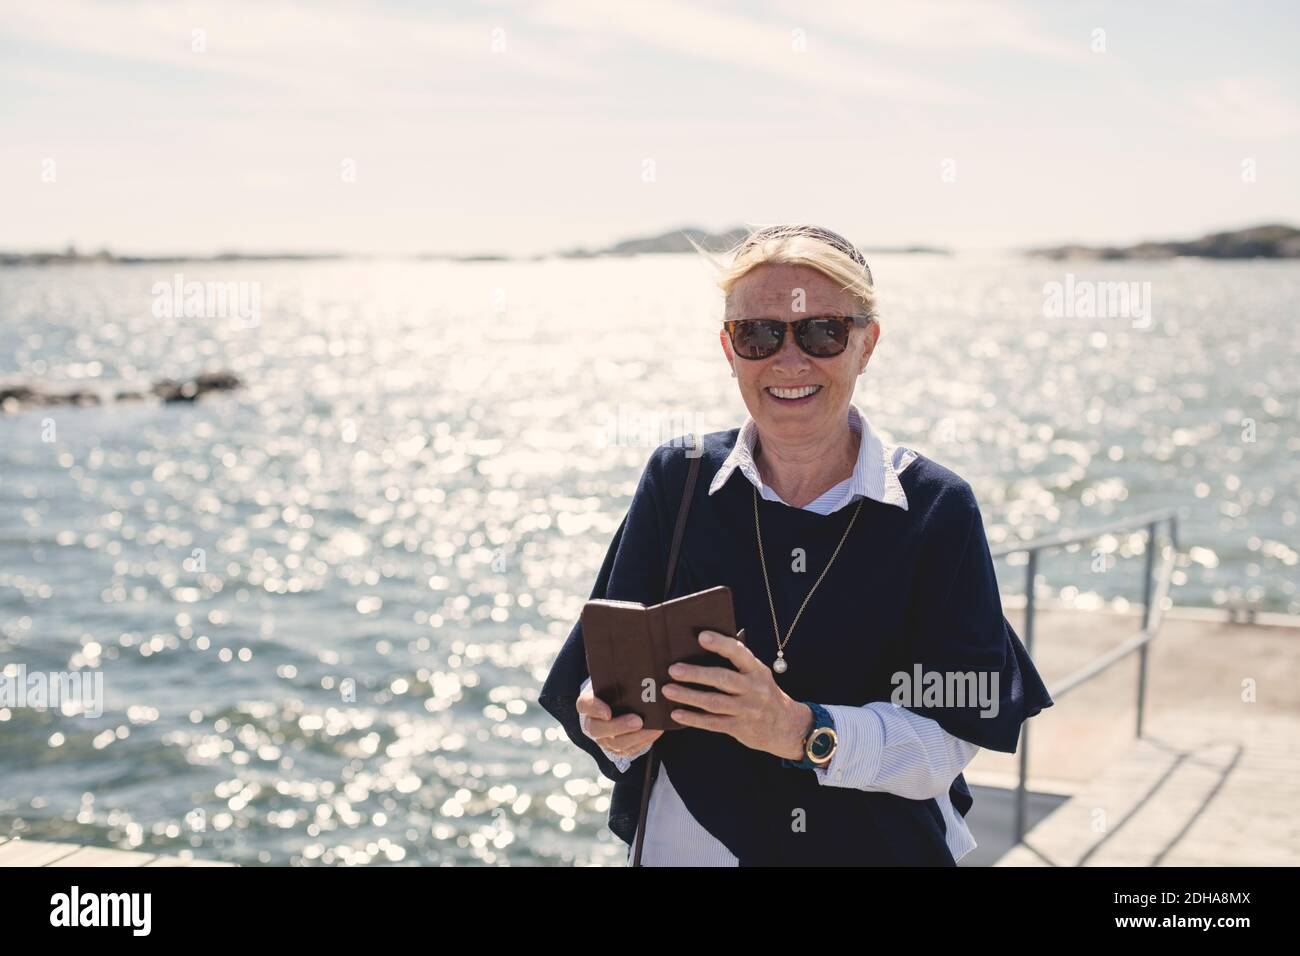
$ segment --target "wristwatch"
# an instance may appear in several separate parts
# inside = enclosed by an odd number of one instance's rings
[[[799,761],[793,761],[782,757],[781,766],[803,769],[816,769],[826,767],[834,757],[838,741],[833,719],[828,711],[820,705],[810,701],[803,701],[811,710],[814,717],[813,727],[803,741],[804,757]]]

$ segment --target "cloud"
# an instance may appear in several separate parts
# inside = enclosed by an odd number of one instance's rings
[[[102,60],[176,69],[292,89],[318,91],[349,100],[381,88],[396,95],[433,84],[448,90],[478,83],[496,73],[579,83],[595,81],[597,75],[568,49],[537,42],[526,29],[512,30],[520,21],[475,11],[450,15],[422,8],[409,13],[329,2],[302,4],[273,0],[252,4],[172,3],[149,0],[123,4],[70,0],[59,4],[7,5],[0,9],[0,30],[8,43],[99,58],[81,65],[102,74]],[[503,29],[506,53],[492,53],[493,30]],[[192,45],[195,30],[203,31],[206,52],[194,52]]]
[[[57,4],[4,5],[0,10],[0,29],[9,44],[75,55],[57,62],[93,81],[140,87],[158,83],[156,73],[106,68],[140,66],[221,82],[222,93],[260,97],[273,107],[275,92],[297,92],[315,103],[395,113],[420,106],[420,97],[453,98],[451,109],[474,109],[479,96],[487,113],[509,96],[523,109],[535,99],[570,92],[587,95],[627,76],[620,54],[649,50],[661,56],[650,68],[667,85],[675,65],[685,60],[718,67],[719,82],[742,84],[749,75],[785,82],[796,95],[821,92],[829,104],[842,94],[900,104],[977,106],[984,99],[966,86],[882,57],[892,50],[1009,49],[1043,56],[1070,57],[1077,49],[1040,33],[1015,7],[983,0],[951,5],[922,0],[865,7],[840,3],[779,2],[773,7],[711,8],[675,0],[544,0],[534,4],[432,8],[276,0],[234,5],[199,2],[65,0]],[[808,53],[795,52],[792,33],[807,30]],[[204,31],[206,53],[191,50],[195,30]],[[504,53],[491,52],[494,35],[506,45]]]
[[[1261,77],[1235,76],[1220,78],[1214,85],[1191,94],[1183,121],[1200,131],[1241,140],[1272,141],[1284,139],[1300,133],[1300,110],[1291,98],[1282,93],[1275,82]]]
[[[968,50],[980,52],[1011,51],[1037,56],[1076,60],[1088,56],[1088,36],[1065,40],[1043,33],[1013,4],[988,0],[963,0],[959,2],[942,2],[938,0],[910,0],[898,3],[863,4],[839,1],[808,3],[803,0],[782,0],[778,6],[791,21],[834,27],[846,40],[867,42],[883,48],[920,51],[945,50]]]
[[[807,55],[793,50],[792,31],[801,27],[804,17],[762,20],[672,0],[623,0],[613,3],[602,0],[554,0],[530,8],[530,17],[551,27],[582,34],[621,35],[626,42],[726,68],[729,82],[738,85],[744,78],[735,74],[738,69],[789,81],[804,89],[819,89],[831,94],[845,92],[873,94],[898,101],[969,106],[980,99],[961,87],[937,81],[917,71],[896,68],[862,56],[829,33],[813,38]]]

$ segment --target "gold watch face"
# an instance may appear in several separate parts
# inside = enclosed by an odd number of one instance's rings
[[[809,737],[805,749],[807,760],[819,766],[823,766],[832,760],[837,743],[837,735],[833,728],[826,727],[816,728]]]

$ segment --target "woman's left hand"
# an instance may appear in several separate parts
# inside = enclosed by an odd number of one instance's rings
[[[776,683],[772,670],[756,658],[740,640],[711,631],[703,631],[698,638],[701,646],[728,659],[737,669],[677,663],[668,668],[673,678],[717,689],[713,691],[691,689],[678,684],[667,684],[662,689],[665,696],[674,702],[696,707],[709,713],[678,709],[672,712],[673,719],[686,726],[729,734],[747,747],[792,760],[800,760],[804,756],[802,742],[815,723],[811,708],[787,695]]]

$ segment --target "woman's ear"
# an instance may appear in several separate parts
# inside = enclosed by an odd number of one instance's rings
[[[731,350],[731,345],[725,329],[720,329],[719,336],[723,351],[728,363],[731,367],[731,377],[737,377],[735,366],[735,359]]]
[[[858,375],[863,375],[872,355],[880,333],[880,326],[878,321],[873,321],[866,329],[866,335],[864,341],[864,352],[860,364]]]

